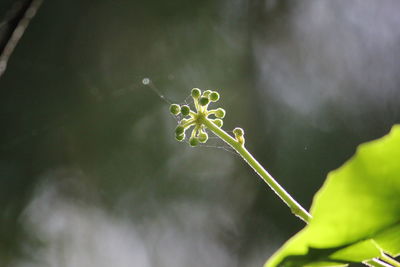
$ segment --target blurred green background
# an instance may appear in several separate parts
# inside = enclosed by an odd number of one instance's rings
[[[400,2],[365,0],[312,1],[266,0],[203,1],[53,0],[45,0],[19,42],[0,81],[0,266],[153,266],[157,267],[214,266],[260,266],[287,239],[304,226],[240,158],[214,138],[205,146],[194,148],[174,140],[175,119],[168,114],[168,105],[161,95],[174,102],[184,102],[193,87],[218,90],[222,96],[219,105],[227,110],[224,128],[230,130],[237,126],[245,129],[247,147],[255,156],[300,203],[309,208],[313,195],[321,185],[329,171],[338,167],[351,156],[358,144],[384,135],[400,118]],[[0,6],[0,36],[4,39],[10,11],[18,0],[2,0]],[[149,86],[142,83],[144,78],[150,78]]]

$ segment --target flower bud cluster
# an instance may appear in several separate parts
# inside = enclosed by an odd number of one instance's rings
[[[218,127],[222,127],[224,118],[226,113],[224,109],[220,108],[208,110],[210,103],[218,101],[220,97],[219,93],[215,91],[207,90],[203,92],[197,88],[193,88],[191,93],[194,103],[194,111],[187,105],[172,104],[170,107],[170,111],[173,115],[177,116],[181,114],[183,118],[179,123],[175,130],[175,136],[177,141],[184,141],[186,137],[186,131],[192,127],[193,129],[189,138],[189,144],[192,146],[196,146],[200,143],[204,143],[208,140],[208,136],[204,122],[206,120],[213,122]],[[234,130],[236,140],[241,144],[244,144],[243,130],[240,128],[235,128],[240,130],[243,132],[236,134]],[[210,118],[210,116],[214,116],[214,118]]]

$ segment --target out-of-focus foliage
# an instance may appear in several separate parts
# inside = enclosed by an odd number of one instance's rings
[[[325,266],[337,265],[338,263],[359,262],[379,256],[382,251],[396,257],[400,252],[400,124],[393,127],[390,134],[380,139],[360,145],[355,156],[338,169],[330,173],[324,185],[316,195],[311,210],[313,221],[289,241],[267,262],[265,266],[318,266],[323,262]]]

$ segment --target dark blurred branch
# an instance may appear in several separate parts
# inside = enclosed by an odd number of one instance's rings
[[[12,8],[7,17],[12,17],[7,21],[3,22],[0,26],[1,28],[5,27],[4,29],[5,31],[2,35],[0,41],[0,47],[1,51],[0,58],[0,77],[2,76],[6,69],[8,61],[10,57],[22,36],[29,24],[31,20],[35,15],[43,0],[30,0],[25,2],[25,3],[21,1],[14,4]]]

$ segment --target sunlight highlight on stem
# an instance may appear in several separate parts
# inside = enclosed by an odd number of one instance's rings
[[[393,266],[386,263],[378,259],[374,259],[364,262],[363,263],[368,266],[373,267],[393,267]]]
[[[394,259],[390,257],[383,253],[382,254],[380,258],[382,260],[386,262],[395,267],[400,267],[400,263],[398,262]]]
[[[291,210],[293,214],[302,219],[302,220],[308,224],[312,217],[282,186],[275,180],[251,154],[242,144],[233,138],[227,133],[222,129],[206,118],[202,122],[206,127],[212,131],[226,143],[239,153],[239,154],[253,169],[270,187],[285,203]]]

